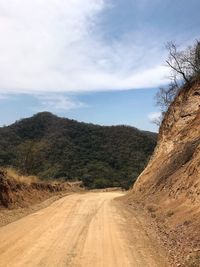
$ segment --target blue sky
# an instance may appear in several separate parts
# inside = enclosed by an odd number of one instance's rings
[[[24,94],[17,95],[13,95],[7,99],[1,100],[1,123],[2,125],[11,123],[19,118],[23,118],[39,111],[48,110],[60,116],[74,119],[81,121],[101,124],[102,125],[116,125],[120,124],[131,125],[141,129],[157,130],[156,126],[152,124],[148,118],[149,114],[154,113],[155,111],[154,101],[155,89],[141,89],[139,90],[134,90],[110,92],[93,92],[75,95],[70,95],[70,101],[77,103],[78,100],[81,107],[67,110],[55,106],[55,102],[41,104],[41,97]],[[51,96],[57,100],[58,94]],[[69,97],[62,94],[62,98]]]
[[[135,126],[141,129],[156,131],[157,127],[150,122],[153,117],[159,114],[159,109],[154,104],[154,95],[160,86],[167,84],[169,71],[165,65],[166,54],[165,45],[169,40],[174,40],[184,47],[192,43],[199,35],[200,18],[199,14],[200,4],[199,0],[181,0],[177,1],[167,0],[79,0],[9,0],[0,0],[0,105],[1,109],[0,120],[0,125],[9,124],[18,119],[30,116],[37,112],[47,110],[59,115],[83,121],[106,125],[121,124],[127,124]]]

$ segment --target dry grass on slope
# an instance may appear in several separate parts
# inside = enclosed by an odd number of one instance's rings
[[[64,196],[73,192],[77,192],[85,190],[81,186],[80,182],[75,182],[53,181],[42,181],[38,178],[34,176],[22,176],[13,169],[9,168],[1,168],[0,171],[0,227],[14,221],[40,209],[45,208],[53,202]]]
[[[14,180],[15,182],[20,183],[26,184],[30,185],[32,183],[36,183],[40,182],[40,179],[36,176],[30,176],[20,175],[17,171],[12,168],[2,168],[1,170],[7,173],[7,175],[9,178]]]
[[[26,207],[35,204],[39,203],[44,200],[54,195],[59,194],[59,192],[71,192],[80,189],[80,183],[71,183],[60,181],[42,181],[34,176],[20,176],[15,170],[11,169],[0,169],[0,209],[4,209],[7,208],[12,209]]]

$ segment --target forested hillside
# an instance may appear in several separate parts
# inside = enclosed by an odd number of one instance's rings
[[[116,186],[120,186],[127,188],[131,185],[144,168],[156,145],[156,134],[148,132],[144,132],[132,127],[122,126],[114,126],[108,127],[82,123],[64,118],[60,118],[47,112],[37,114],[30,118],[19,121],[7,127],[0,128],[0,166],[12,166],[18,169],[22,173],[28,175],[36,175],[44,179],[54,178],[55,179],[63,178],[69,180],[83,180],[84,184],[91,188],[96,188]]]

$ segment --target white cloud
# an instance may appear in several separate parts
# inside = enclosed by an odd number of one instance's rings
[[[124,36],[119,40],[111,43],[105,42],[102,37],[102,34],[96,26],[98,19],[102,12],[106,12],[106,0],[66,0],[0,0],[0,34],[1,38],[0,47],[0,71],[1,75],[0,84],[0,91],[29,93],[52,92],[87,91],[140,88],[156,86],[166,82],[166,76],[168,72],[161,64],[161,52],[155,43],[151,40],[147,40],[147,36],[143,33],[144,37],[137,33],[137,44],[134,40],[135,36]]]
[[[152,123],[160,124],[159,123],[161,122],[162,114],[161,112],[152,112],[154,113],[150,113],[148,116],[149,121]]]
[[[40,103],[40,111],[45,111],[58,112],[69,111],[67,110],[82,108],[87,106],[86,104],[82,102],[75,99],[73,99],[67,96],[64,96],[60,94],[54,95],[56,94],[50,94],[46,95],[47,94],[38,96],[38,99]],[[38,112],[38,107],[37,110]]]

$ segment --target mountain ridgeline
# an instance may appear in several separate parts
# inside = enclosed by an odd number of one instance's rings
[[[85,185],[90,188],[94,188],[115,187],[120,186],[124,188],[129,188],[133,183],[144,168],[153,152],[156,143],[157,135],[154,133],[141,131],[135,128],[126,126],[101,126],[79,122],[59,117],[47,112],[43,112],[37,114],[30,118],[21,120],[9,126],[0,128],[0,166],[11,166],[18,169],[22,174],[31,175],[36,175],[43,179],[51,179],[82,180]]]

